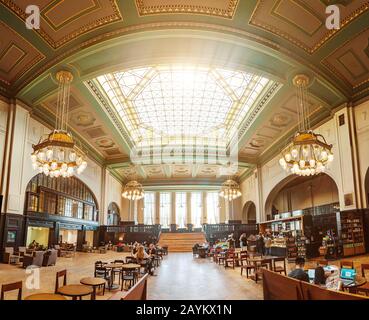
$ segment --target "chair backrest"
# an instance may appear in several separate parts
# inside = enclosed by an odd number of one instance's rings
[[[362,277],[366,278],[365,273],[367,271],[369,271],[369,264],[361,264],[362,276]]]
[[[304,299],[305,300],[362,300],[366,298],[358,295],[348,294],[350,293],[345,293],[341,291],[328,290],[322,287],[316,285],[301,281],[301,287]]]
[[[18,298],[16,299],[21,300],[22,298],[22,281],[17,282],[8,284],[3,284],[1,290],[0,300],[4,300],[4,296],[5,292],[7,292],[11,291],[18,290]]]
[[[18,247],[18,252],[20,253],[23,252],[21,253],[26,253],[27,247]]]
[[[262,267],[264,300],[302,300],[303,298],[302,292],[301,290],[300,281],[295,279],[284,276],[266,269]]]
[[[67,285],[67,271],[66,269],[64,270],[58,271],[56,274],[55,292],[56,295],[58,293],[59,285],[59,278],[63,277],[63,286]]]
[[[5,252],[11,254],[15,253],[14,252],[14,248],[12,247],[5,247]]]
[[[118,292],[108,299],[110,300],[147,300],[147,284],[148,274],[145,274],[137,283],[126,292],[122,291]]]
[[[278,258],[274,258],[273,261],[273,267],[275,268],[277,263],[279,262],[283,262],[283,265],[285,269],[286,267],[286,259],[284,257],[280,257]]]
[[[114,263],[120,263],[124,264],[124,260],[114,260]]]
[[[350,260],[344,260],[340,261],[340,268],[346,268],[353,269],[354,267],[354,262]]]

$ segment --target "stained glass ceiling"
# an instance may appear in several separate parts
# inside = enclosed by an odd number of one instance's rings
[[[236,132],[250,109],[252,109],[259,97],[265,94],[266,88],[275,82],[262,76],[246,72],[199,66],[173,65],[157,65],[106,74],[98,77],[97,81],[120,117],[132,139],[132,143],[136,145],[160,140],[162,144],[168,141],[177,141],[181,144],[194,138],[205,137],[227,140]]]

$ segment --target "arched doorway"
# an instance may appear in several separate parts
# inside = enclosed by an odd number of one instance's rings
[[[369,167],[366,173],[364,182],[365,188],[365,195],[366,203],[366,207],[369,208]]]
[[[242,223],[247,224],[255,224],[256,222],[256,207],[254,203],[255,202],[249,201],[247,202],[246,202],[243,208],[242,215]]]
[[[268,218],[266,219],[273,219],[273,216],[278,213],[291,212],[295,210],[301,210],[305,209],[318,210],[324,206],[335,205],[339,204],[339,197],[338,188],[334,180],[328,175],[323,173],[317,176],[309,177],[303,177],[291,175],[281,181],[272,189],[267,198],[265,204],[265,212]]]
[[[108,209],[107,221],[107,225],[119,225],[120,223],[120,211],[118,205],[114,202],[113,202],[109,204]]]

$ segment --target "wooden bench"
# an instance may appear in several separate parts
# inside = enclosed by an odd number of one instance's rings
[[[145,274],[136,284],[127,291],[120,291],[116,293],[111,297],[110,296],[109,300],[147,300],[147,280],[149,275]]]
[[[339,291],[328,290],[319,286],[291,278],[269,270],[262,267],[264,300],[368,300],[368,297],[346,293]]]

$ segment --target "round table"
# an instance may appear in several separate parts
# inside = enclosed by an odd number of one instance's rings
[[[91,286],[92,286],[93,290],[93,300],[97,299],[96,298],[96,288],[100,286],[103,286],[103,296],[105,293],[105,288],[106,280],[102,278],[94,277],[85,277],[80,280],[80,283],[84,285]]]
[[[93,299],[93,289],[88,286],[80,284],[71,284],[73,285],[69,285],[63,286],[58,289],[58,293],[65,296],[72,297],[74,301],[78,298],[82,299],[83,296],[91,295],[91,299]]]
[[[127,270],[132,269],[136,269],[141,267],[141,265],[132,263],[128,263],[130,264],[125,264],[121,266],[123,269],[129,269]]]
[[[25,297],[24,301],[25,300],[67,300],[63,295],[50,293],[39,293],[37,294],[33,294],[29,296]]]
[[[103,266],[108,269],[112,269],[111,276],[111,278],[109,282],[108,288],[110,291],[112,290],[116,290],[120,287],[118,286],[120,285],[114,284],[113,279],[113,270],[116,269],[122,269],[122,268],[124,264],[120,263],[110,263]]]
[[[356,276],[355,279],[354,283],[348,285],[344,285],[344,283],[342,283],[342,288],[345,289],[352,289],[357,288],[367,283],[367,281],[364,277],[358,276]]]

